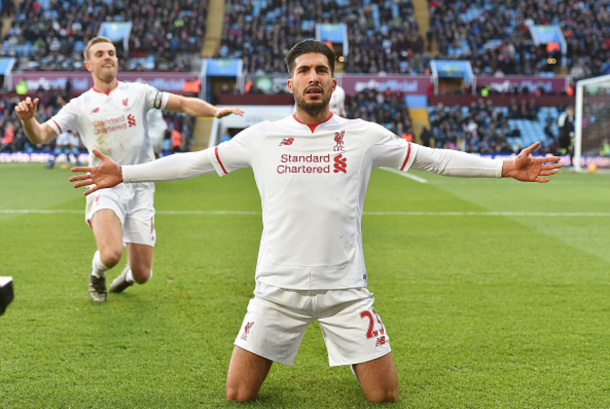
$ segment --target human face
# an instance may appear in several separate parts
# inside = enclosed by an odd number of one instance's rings
[[[333,91],[336,85],[336,80],[332,77],[327,57],[325,55],[317,53],[307,53],[301,55],[295,59],[295,67],[291,78],[288,82],[288,87],[291,93],[293,93],[297,106],[299,107],[309,115],[315,116],[327,109]]]
[[[116,50],[113,44],[105,42],[101,42],[93,45],[89,51],[89,59],[85,63],[86,68],[92,73],[92,75],[100,81],[106,83],[110,83],[114,81],[118,72],[118,59],[116,55]]]

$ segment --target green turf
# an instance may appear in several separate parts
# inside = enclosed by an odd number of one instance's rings
[[[355,408],[375,406],[367,403],[348,367],[328,368],[325,347],[317,324],[308,329],[293,367],[274,365],[255,403],[243,405],[225,402],[224,383],[232,345],[254,287],[253,273],[261,230],[260,214],[260,203],[251,171],[242,170],[223,178],[210,175],[186,181],[157,184],[157,242],[153,281],[118,295],[110,294],[106,304],[91,304],[87,294],[87,276],[95,246],[90,230],[84,222],[82,192],[70,188],[68,170],[46,170],[40,164],[0,164],[0,275],[13,275],[16,297],[0,320],[0,408],[216,408],[221,407],[290,408]],[[610,175],[560,173],[547,185],[524,184],[509,180],[453,179],[415,172],[429,182],[425,184],[382,170],[374,171],[365,206],[363,236],[371,289],[376,295],[376,306],[388,329],[399,376],[400,398],[396,408],[610,408],[610,250]],[[200,211],[246,211],[242,214],[196,214]],[[24,210],[50,211],[26,214]]]

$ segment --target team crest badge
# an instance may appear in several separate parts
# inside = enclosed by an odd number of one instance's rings
[[[344,149],[344,145],[343,138],[344,140],[345,131],[343,130],[339,132],[336,132],[334,136],[334,140],[336,144],[334,147],[333,151],[343,151]]]

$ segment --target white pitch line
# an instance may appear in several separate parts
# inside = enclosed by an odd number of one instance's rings
[[[172,215],[260,215],[262,212],[252,211],[156,211],[157,214]]]
[[[84,214],[84,210],[68,210],[54,209],[50,210],[40,209],[0,209],[0,214]]]
[[[384,167],[380,167],[380,169],[393,173],[397,174],[404,177],[409,178],[420,183],[428,183],[428,181],[427,180],[417,176],[408,173],[394,168]]]
[[[389,212],[364,212],[364,215],[375,216],[461,216],[483,216],[522,217],[610,217],[610,213],[577,212],[550,212],[546,213],[540,212],[408,212],[393,211]]]
[[[403,211],[367,212],[366,210],[362,215],[369,216],[436,216],[443,217],[447,216],[452,217],[478,216],[485,217],[493,216],[508,217],[610,217],[610,213],[592,212],[500,212],[496,211],[484,212],[453,212],[449,211],[443,212]],[[260,216],[262,212],[258,211],[182,211],[160,210],[155,214],[164,215],[251,215]],[[40,209],[0,209],[0,214],[84,214],[84,210]]]

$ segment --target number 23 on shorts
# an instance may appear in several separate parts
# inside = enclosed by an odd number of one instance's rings
[[[360,316],[362,319],[367,318],[369,319],[369,324],[368,329],[366,335],[367,339],[379,337],[376,342],[376,346],[385,344],[386,340],[385,333],[385,329],[379,316],[374,308],[370,308],[372,309],[361,312]]]

